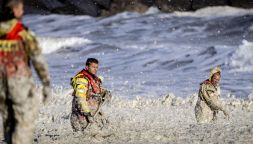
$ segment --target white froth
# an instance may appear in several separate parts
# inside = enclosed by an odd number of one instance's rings
[[[243,40],[243,44],[239,46],[239,47],[232,56],[229,63],[236,71],[247,72],[252,72],[253,70],[253,42],[249,42],[245,40]]]
[[[248,14],[253,14],[253,9],[245,9],[232,7],[226,6],[217,6],[213,7],[208,7],[200,9],[194,12],[174,12],[175,15],[180,16],[185,16],[202,17],[214,17],[231,16],[236,16]]]
[[[144,13],[148,15],[149,14],[156,14],[160,12],[160,10],[156,7],[151,7]]]
[[[46,54],[48,54],[58,50],[65,47],[73,47],[83,45],[90,43],[91,43],[91,41],[87,39],[75,37],[67,38],[56,38],[45,37],[37,39],[39,40],[40,47],[42,47],[42,52]]]
[[[132,99],[127,99],[115,96],[113,96],[112,101],[103,107],[103,111],[110,121],[110,126],[102,130],[96,131],[89,131],[85,134],[78,135],[77,133],[72,133],[70,122],[71,105],[72,97],[69,90],[64,91],[56,91],[47,106],[41,108],[39,116],[36,122],[36,131],[35,136],[39,143],[94,143],[94,141],[98,140],[102,143],[197,143],[201,142],[210,143],[225,143],[228,141],[232,141],[235,143],[249,143],[252,141],[251,136],[253,132],[251,120],[253,119],[252,110],[253,102],[250,100],[244,100],[232,98],[224,101],[231,115],[231,119],[228,121],[224,119],[224,115],[220,112],[218,115],[218,119],[217,123],[209,124],[197,124],[195,120],[194,111],[197,96],[196,94],[185,98],[180,98],[170,94],[164,98],[154,99],[139,97]],[[213,136],[209,134],[213,132]]]

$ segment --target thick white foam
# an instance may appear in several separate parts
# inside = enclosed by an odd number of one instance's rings
[[[174,12],[175,15],[180,16],[185,16],[202,17],[213,17],[230,16],[238,16],[248,14],[253,14],[253,9],[245,9],[232,7],[226,6],[217,6],[213,7],[208,7],[200,9],[194,12]]]
[[[87,39],[77,37],[65,38],[56,38],[45,37],[41,38],[38,38],[39,44],[41,48],[42,46],[42,51],[44,54],[48,54],[65,47],[71,47],[83,45],[90,43],[91,43],[91,41]]]
[[[244,39],[241,46],[239,46],[239,49],[237,49],[230,59],[229,64],[231,66],[235,68],[235,71],[248,72],[252,72],[253,70],[253,42],[249,42],[245,40]]]
[[[229,121],[225,120],[222,111],[218,115],[218,122],[211,124],[197,124],[194,115],[194,108],[196,101],[197,95],[185,98],[175,97],[172,93],[161,99],[149,99],[141,97],[138,97],[134,99],[127,99],[113,96],[111,102],[103,107],[103,112],[110,121],[110,125],[106,128],[102,130],[91,130],[78,138],[78,133],[74,134],[73,135],[70,123],[71,103],[73,98],[70,94],[71,90],[61,90],[55,92],[47,105],[41,108],[36,123],[36,129],[35,136],[39,143],[95,143],[92,141],[99,139],[103,143],[156,143],[168,143],[172,142],[179,143],[196,143],[203,140],[205,136],[204,142],[209,143],[213,142],[217,143],[221,142],[224,143],[230,140],[234,141],[236,143],[243,143],[251,141],[252,130],[252,110],[253,102],[250,100],[244,100],[232,98],[231,101],[227,99],[223,101],[226,105],[231,116]],[[210,138],[210,131],[215,134],[218,133],[217,135],[212,135]]]

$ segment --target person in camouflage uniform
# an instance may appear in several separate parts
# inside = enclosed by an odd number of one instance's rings
[[[211,70],[211,71],[209,79],[206,80],[200,84],[200,88],[197,102],[195,108],[195,116],[198,123],[209,123],[217,120],[217,115],[218,111],[223,111],[224,115],[228,118],[229,118],[229,115],[227,111],[224,106],[219,99],[220,95],[220,88],[219,83],[221,75],[221,71],[220,67],[216,67]]]
[[[98,68],[98,60],[94,58],[88,58],[86,62],[86,67],[75,76],[71,79],[71,86],[72,84],[74,90],[73,95],[72,107],[71,120],[71,125],[73,129],[73,131],[84,131],[91,124],[95,125],[99,128],[103,128],[109,122],[105,118],[101,110],[103,103],[107,100],[111,98],[111,95],[109,91],[101,87],[102,82],[101,78],[97,77],[96,75]]]
[[[42,56],[40,47],[39,47],[36,39],[30,30],[22,24],[21,19],[23,15],[23,0],[4,0],[2,3],[2,7],[0,15],[0,111],[2,115],[5,141],[10,144],[29,144],[33,142],[34,124],[38,108],[38,97],[36,97],[35,86],[32,76],[31,65],[33,65],[43,85],[43,90],[44,102],[50,94],[50,84],[48,70],[47,66]]]

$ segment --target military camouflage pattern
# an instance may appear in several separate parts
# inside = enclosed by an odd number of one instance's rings
[[[220,87],[219,85],[215,86],[211,84],[210,80],[214,73],[219,72],[220,72],[219,68],[214,68],[211,72],[211,74],[209,80],[205,81],[202,83],[201,83],[197,102],[195,108],[195,116],[198,123],[208,123],[213,122],[217,120],[217,117],[218,111],[223,111],[224,114],[228,116],[228,114],[224,106],[219,99],[220,95]]]
[[[43,58],[41,53],[41,49],[38,45],[37,41],[31,31],[25,29],[18,33],[22,40],[22,45],[24,53],[27,58],[24,63],[25,65],[20,66],[19,63],[13,63],[9,62],[9,64],[14,65],[14,68],[11,76],[7,75],[6,69],[7,65],[3,64],[0,67],[0,111],[2,115],[3,119],[4,127],[4,135],[6,143],[21,144],[31,144],[33,140],[34,127],[34,123],[37,113],[39,102],[35,92],[35,87],[34,82],[31,75],[31,70],[30,65],[33,65],[41,80],[44,87],[49,87],[49,76],[47,66]],[[7,33],[13,28],[18,21],[15,19],[9,21],[0,23],[0,37],[4,36]],[[14,59],[19,57],[18,54]],[[23,74],[24,71],[27,74]]]
[[[100,107],[102,107],[104,102],[109,101],[111,97],[111,93],[107,90],[103,90],[103,91],[100,95],[92,96],[90,97],[94,97],[89,99],[91,100],[87,100],[87,102],[90,108],[92,116],[96,115],[93,118],[94,122],[90,125],[92,125],[92,129],[101,129],[109,125],[107,124],[109,123],[107,119],[103,113]],[[84,131],[87,127],[89,123],[88,117],[81,112],[80,102],[79,101],[78,97],[74,96],[72,103],[72,111],[70,121],[71,119],[71,125],[73,129],[73,131]],[[93,108],[94,106],[94,101],[96,104],[95,105],[99,105],[97,107]]]
[[[35,120],[37,112],[38,107],[38,98],[35,94],[35,89],[33,81],[31,77],[20,77],[16,76],[18,77],[14,77],[7,79],[1,79],[0,84],[0,109],[2,116],[4,125],[4,129],[5,141],[9,143],[20,144],[27,144],[32,143],[33,137],[34,126],[33,124]]]

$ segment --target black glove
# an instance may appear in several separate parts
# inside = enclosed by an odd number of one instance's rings
[[[50,88],[49,86],[43,86],[42,92],[43,94],[43,103],[46,104],[48,100],[48,99],[51,95]]]
[[[87,117],[88,122],[90,123],[94,123],[94,119],[90,112],[88,113],[83,113],[84,116]]]

